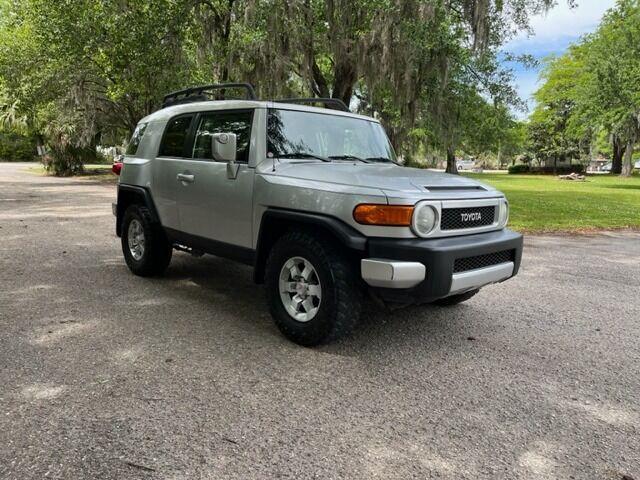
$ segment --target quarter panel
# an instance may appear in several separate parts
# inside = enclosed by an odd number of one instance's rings
[[[177,174],[182,171],[182,159],[169,157],[158,157],[153,160],[153,183],[150,188],[162,225],[168,228],[180,229],[180,221],[178,205],[180,200],[179,195],[179,185],[176,180]]]

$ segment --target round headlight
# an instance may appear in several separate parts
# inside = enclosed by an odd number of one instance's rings
[[[433,206],[426,204],[418,204],[414,209],[412,221],[412,227],[416,235],[421,236],[426,236],[434,229],[437,223],[438,217],[437,211]]]
[[[509,216],[509,208],[508,203],[505,198],[505,200],[501,201],[499,207],[499,215],[498,217],[499,225],[503,227],[507,224]]]

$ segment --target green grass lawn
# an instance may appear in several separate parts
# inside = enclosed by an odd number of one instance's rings
[[[531,232],[585,231],[603,229],[640,228],[640,176],[636,175],[630,178],[607,175],[588,176],[585,182],[559,180],[556,176],[491,174],[469,174],[468,176],[491,185],[505,193],[510,203],[510,226],[517,230]]]

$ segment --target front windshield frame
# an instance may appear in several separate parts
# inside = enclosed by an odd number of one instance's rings
[[[280,108],[268,108],[267,115],[266,141],[268,158],[293,158],[306,161],[319,161],[320,158],[333,161],[356,161],[361,160],[366,163],[397,163],[395,152],[381,124],[373,119],[336,114],[329,110],[325,112]],[[300,158],[295,157],[299,152]]]

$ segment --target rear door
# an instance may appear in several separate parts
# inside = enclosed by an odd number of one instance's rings
[[[179,180],[178,175],[191,173],[185,167],[185,162],[190,155],[189,150],[189,139],[197,114],[186,114],[175,117],[168,121],[164,131],[158,153],[153,166],[153,196],[156,208],[164,227],[176,230],[181,230],[178,205],[181,199],[182,191],[186,188],[185,183]]]
[[[254,169],[249,167],[248,162],[250,152],[252,125],[255,112],[251,109],[204,112],[196,117],[190,159],[181,161],[181,171],[176,173],[190,174],[189,183],[183,183],[179,205],[180,229],[185,233],[206,239],[247,248],[252,248],[252,203],[254,179]],[[227,163],[214,161],[211,151],[211,135],[224,132],[237,134],[237,160],[239,171],[236,178],[228,178],[227,173]]]

